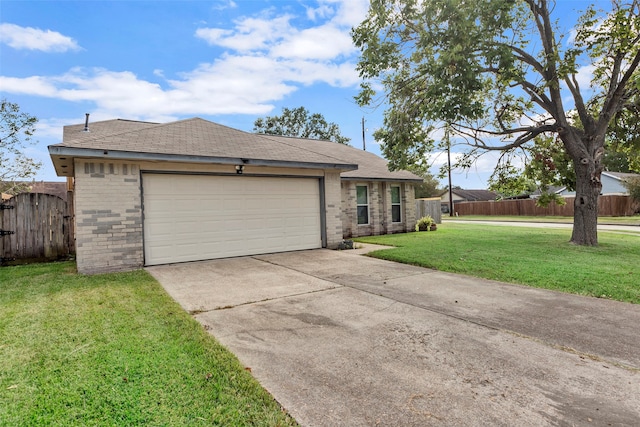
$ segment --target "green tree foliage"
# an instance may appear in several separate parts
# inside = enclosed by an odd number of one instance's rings
[[[627,189],[631,198],[636,202],[636,213],[640,213],[640,178],[634,177],[635,178],[630,178],[624,181],[623,184]]]
[[[23,185],[15,181],[32,178],[42,164],[24,155],[23,150],[29,145],[36,144],[31,139],[35,131],[35,126],[38,119],[20,110],[19,105],[2,98],[0,102],[0,191],[13,194],[24,190]]]
[[[640,173],[640,96],[636,93],[634,101],[630,102],[629,107],[619,112],[614,118],[611,124],[609,132],[607,136],[607,151],[603,160],[605,165],[606,170],[621,172],[636,172]]]
[[[419,184],[415,184],[415,198],[428,198],[437,196],[442,191],[439,187],[439,181],[429,172],[427,163],[410,165],[405,169],[424,179],[423,183]]]
[[[257,133],[288,136],[314,139],[327,140],[348,145],[350,139],[341,135],[338,125],[334,123],[330,123],[319,113],[311,114],[303,107],[299,107],[294,109],[283,108],[281,116],[268,116],[264,118],[258,118],[254,123],[253,131]]]
[[[434,145],[429,136],[432,129],[447,123],[453,136],[480,150],[509,150],[532,147],[549,137],[559,142],[561,149],[571,161],[575,178],[576,197],[572,242],[582,245],[597,245],[597,203],[601,188],[602,157],[605,151],[605,138],[613,122],[625,126],[634,119],[626,116],[636,106],[640,91],[640,0],[613,0],[610,11],[598,13],[591,6],[579,20],[570,37],[557,28],[557,22],[564,17],[552,15],[556,3],[546,0],[371,0],[367,18],[352,33],[355,44],[362,52],[357,68],[363,81],[357,100],[360,105],[386,102],[384,128],[375,136],[383,142],[382,149],[392,167],[402,167],[432,149]],[[581,84],[581,73],[587,69],[592,73],[591,85]],[[532,158],[543,164],[554,157],[545,157],[548,149],[543,146],[540,159]],[[622,152],[629,147],[624,138],[616,138]],[[384,97],[377,99],[377,86],[383,87]]]
[[[626,173],[630,172],[628,156],[624,153],[613,151],[610,148],[603,156],[602,163],[605,171],[621,172]]]
[[[488,189],[499,194],[502,199],[507,198],[528,195],[534,192],[537,187],[535,182],[525,176],[520,169],[513,165],[509,159],[499,163],[488,181]]]

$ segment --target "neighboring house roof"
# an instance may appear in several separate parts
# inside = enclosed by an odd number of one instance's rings
[[[73,157],[85,157],[115,159],[157,160],[204,163],[245,164],[325,169],[330,168],[345,171],[361,170],[361,175],[355,174],[353,178],[389,179],[422,181],[422,179],[406,171],[389,172],[383,159],[371,153],[362,152],[352,147],[332,142],[249,133],[197,118],[163,124],[120,120],[113,120],[90,123],[88,132],[83,131],[84,125],[65,126],[63,143],[48,146],[58,176],[73,176]]]
[[[67,200],[67,183],[63,181],[64,182],[36,181],[16,181],[15,184],[23,184],[28,188],[28,192],[33,193],[40,193],[54,195],[59,197],[63,199],[63,200]],[[7,200],[13,196],[10,194],[2,193],[2,200]]]
[[[546,192],[546,193],[551,194],[555,193],[556,194],[560,194],[564,192],[568,188],[565,186],[549,186]],[[542,194],[542,190],[538,187],[531,195],[532,198],[537,198],[541,196]]]
[[[624,181],[631,178],[640,178],[640,174],[634,173],[629,173],[615,172],[605,171],[601,173],[603,174],[619,181]]]
[[[454,189],[450,192],[458,196],[466,201],[485,201],[496,200],[498,194],[494,192],[487,190],[479,189],[481,190],[470,190],[458,189]],[[447,190],[440,194],[442,195],[448,195],[449,190]]]
[[[601,194],[603,195],[607,194],[612,195],[616,194],[620,195],[624,195],[629,193],[624,184],[629,178],[640,178],[640,174],[604,171],[601,175],[601,185],[602,183]],[[576,191],[568,191],[565,187],[555,193],[565,196],[576,196]]]
[[[57,196],[63,199],[63,200],[67,200],[67,182],[54,182],[41,181],[37,182],[34,182],[31,184],[30,193],[41,193],[53,195]]]

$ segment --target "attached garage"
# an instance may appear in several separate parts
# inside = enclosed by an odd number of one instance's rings
[[[318,178],[261,177],[239,175],[225,176],[143,173],[142,178],[144,247],[145,265],[151,265],[307,249],[322,248],[322,231],[320,183]]]
[[[337,248],[346,237],[412,231],[415,224],[414,184],[423,180],[407,171],[390,171],[385,160],[371,153],[349,146],[332,142],[274,135],[253,134],[197,118],[162,124],[119,119],[65,126],[62,143],[50,146],[49,151],[58,175],[73,178],[74,222],[77,270],[89,274],[136,269],[143,266],[319,248]],[[367,224],[357,220],[362,207],[356,191],[365,185],[367,193]]]

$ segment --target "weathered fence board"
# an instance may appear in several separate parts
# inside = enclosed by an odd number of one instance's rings
[[[438,197],[438,199],[415,199],[416,213],[416,219],[419,219],[425,216],[431,216],[435,222],[435,223],[440,224],[441,222],[441,201]]]
[[[56,196],[38,193],[21,193],[2,204],[7,208],[0,210],[0,229],[13,233],[0,236],[0,257],[4,263],[52,260],[65,257],[74,251],[71,236],[71,217],[67,203],[62,199]]]
[[[547,207],[542,207],[536,206],[536,201],[532,199],[493,201],[463,202],[456,202],[454,208],[455,212],[459,215],[534,216],[573,216],[574,212],[574,197],[565,198],[566,204],[562,206],[552,203]],[[599,216],[630,216],[635,214],[638,210],[638,204],[633,201],[629,196],[619,195],[605,195],[599,197],[598,205],[599,211]]]

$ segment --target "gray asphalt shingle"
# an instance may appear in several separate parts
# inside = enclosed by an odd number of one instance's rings
[[[353,169],[353,165],[357,165],[359,170],[349,170],[341,174],[342,178],[422,181],[418,176],[406,171],[389,171],[385,160],[371,153],[335,142],[248,133],[199,118],[193,118],[164,124],[123,120],[112,120],[89,123],[89,132],[83,131],[85,124],[68,126],[64,128],[63,142],[52,147],[137,153],[219,158],[243,159],[259,161],[270,161],[311,164],[344,166],[344,169]]]

